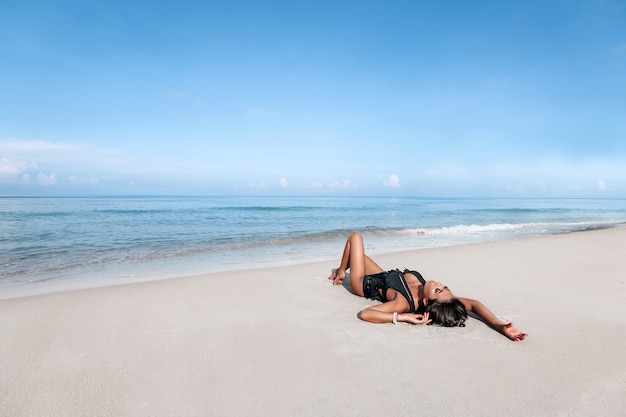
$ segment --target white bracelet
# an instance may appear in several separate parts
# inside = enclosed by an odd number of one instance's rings
[[[399,313],[395,312],[394,311],[392,321],[394,325],[397,324],[397,320],[398,314]]]

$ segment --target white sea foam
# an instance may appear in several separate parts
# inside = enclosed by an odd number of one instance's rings
[[[509,231],[522,229],[526,227],[534,227],[534,224],[499,224],[477,225],[476,224],[468,225],[461,224],[456,226],[425,229],[416,229],[414,233],[419,233],[427,235],[458,235],[500,231]]]
[[[562,233],[614,225],[626,221],[626,200],[543,200],[308,197],[159,197],[25,198],[7,197],[0,200],[0,282],[36,282],[73,279],[78,281],[100,277],[115,279],[176,276],[192,273],[302,262],[314,259],[338,258],[348,235],[354,230],[363,233],[368,249],[377,252],[433,247],[491,240],[509,239],[527,235]]]

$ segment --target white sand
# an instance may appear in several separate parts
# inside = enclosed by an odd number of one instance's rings
[[[228,273],[68,292],[0,301],[0,416],[417,416],[626,416],[626,227],[591,232],[382,255],[375,259],[384,268],[407,267],[419,270],[424,276],[445,282],[457,295],[479,299],[500,316],[512,320],[519,329],[529,333],[527,341],[514,343],[472,318],[465,328],[446,329],[429,326],[377,325],[358,321],[355,313],[374,302],[351,295],[344,287],[334,287],[325,279],[337,262]]]

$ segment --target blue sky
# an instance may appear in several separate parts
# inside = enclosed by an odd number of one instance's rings
[[[0,11],[0,195],[171,194],[356,195],[599,197],[626,197],[626,1],[273,1],[14,1],[1,0]]]

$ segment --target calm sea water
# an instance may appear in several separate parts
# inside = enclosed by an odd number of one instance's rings
[[[84,287],[235,269],[264,267],[328,259],[339,259],[346,237],[354,230],[363,232],[368,252],[372,254],[408,249],[453,245],[465,243],[518,238],[522,236],[563,233],[615,226],[626,222],[626,199],[453,199],[404,198],[306,197],[47,197],[0,197],[0,298],[67,288]]]

